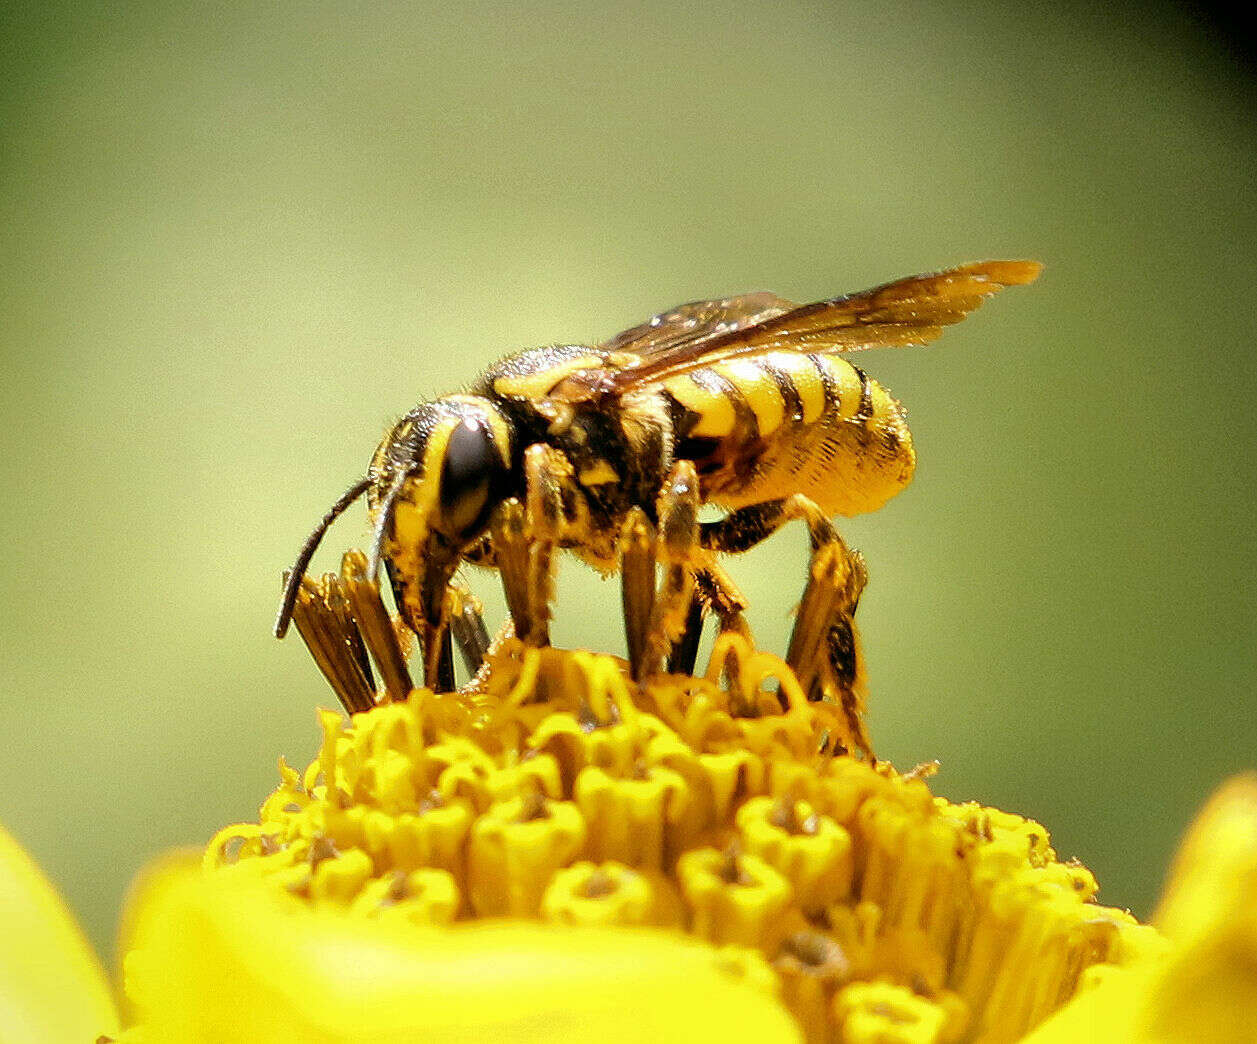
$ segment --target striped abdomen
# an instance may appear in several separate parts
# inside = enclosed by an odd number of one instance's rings
[[[916,457],[902,410],[885,389],[843,358],[783,351],[719,363],[662,381],[662,390],[679,408],[676,456],[694,460],[703,480],[705,498],[730,509],[801,493],[815,501],[826,514],[852,515],[877,509],[910,482]]]

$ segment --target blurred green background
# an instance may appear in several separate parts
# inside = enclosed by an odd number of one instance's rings
[[[843,525],[873,575],[861,612],[872,685],[871,729],[879,751],[903,767],[938,757],[940,791],[1041,818],[1061,851],[1097,871],[1103,901],[1149,914],[1175,838],[1211,787],[1257,760],[1254,678],[1254,326],[1257,144],[1252,83],[1232,55],[1180,9],[1097,5],[814,3],[720,6],[671,2],[651,5],[142,5],[106,15],[90,5],[8,7],[4,31],[2,142],[3,612],[0,685],[8,729],[0,769],[0,817],[43,863],[106,951],[126,882],[152,854],[251,815],[274,782],[278,754],[303,765],[316,746],[315,707],[332,699],[300,643],[269,636],[281,572],[320,513],[363,468],[386,424],[420,397],[455,388],[504,351],[556,340],[600,339],[678,301],[766,286],[803,301],[962,261],[999,256],[1041,258],[1049,267],[1036,287],[1007,293],[935,347],[861,359],[908,407],[922,462],[914,486],[880,513]],[[806,555],[802,534],[790,531],[731,567],[750,593],[760,643],[782,650]],[[616,589],[568,562],[558,609],[557,640],[620,649]],[[357,510],[333,532],[319,566],[367,533]],[[476,583],[500,612],[495,580]]]

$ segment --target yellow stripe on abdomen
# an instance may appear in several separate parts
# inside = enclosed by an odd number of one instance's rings
[[[838,416],[843,419],[853,417],[858,412],[863,398],[864,380],[861,374],[854,366],[843,359],[830,356],[816,355],[808,357],[821,373],[829,394],[837,408]]]
[[[880,385],[844,359],[783,351],[763,354],[735,368],[730,359],[712,366],[709,371],[732,389],[736,408],[725,413],[730,424],[740,409],[744,428],[749,410],[771,426],[766,438],[753,440],[727,439],[707,463],[704,479],[710,500],[721,507],[735,509],[800,493],[815,501],[826,515],[854,515],[877,509],[909,483],[916,463],[911,438],[899,403]],[[770,381],[772,399],[762,393]]]
[[[813,360],[806,355],[793,352],[777,352],[763,356],[763,361],[788,379],[798,395],[802,411],[802,423],[809,424],[816,420],[825,409],[825,384]]]
[[[880,430],[890,425],[898,425],[902,423],[902,416],[901,409],[897,401],[876,381],[869,381],[870,387],[872,407],[872,415],[866,426],[871,430]]]
[[[734,404],[727,395],[711,391],[696,383],[692,374],[683,374],[663,381],[663,388],[683,406],[699,418],[688,434],[696,437],[711,438],[722,438],[732,434],[736,423],[736,413]]]
[[[777,430],[785,419],[785,406],[781,392],[773,378],[759,363],[749,360],[731,360],[715,364],[712,370],[722,376],[733,385],[755,417],[759,437],[764,437]]]

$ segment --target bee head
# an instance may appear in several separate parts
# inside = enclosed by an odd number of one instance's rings
[[[453,396],[417,406],[397,424],[376,450],[366,477],[353,485],[326,514],[303,547],[288,575],[274,633],[282,638],[290,620],[300,584],[316,548],[333,520],[365,492],[374,524],[369,576],[377,577],[380,560],[387,561],[390,578],[406,621],[421,635],[430,635],[440,625],[446,588],[466,548],[486,530],[496,506],[508,493],[512,468],[511,430],[506,419],[489,400],[475,396]]]
[[[439,617],[444,591],[463,551],[485,531],[496,506],[505,495],[511,472],[510,428],[491,402],[477,396],[453,396],[418,406],[399,422],[378,449],[369,471],[371,482],[368,497],[375,525],[372,564],[387,559],[394,582],[406,592],[408,607],[430,621]]]

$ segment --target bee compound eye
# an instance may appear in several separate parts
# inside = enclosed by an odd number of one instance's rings
[[[439,528],[450,537],[466,540],[473,538],[487,523],[492,504],[492,494],[505,470],[500,454],[487,427],[472,418],[464,418],[450,433],[443,457],[439,498],[441,518]]]

